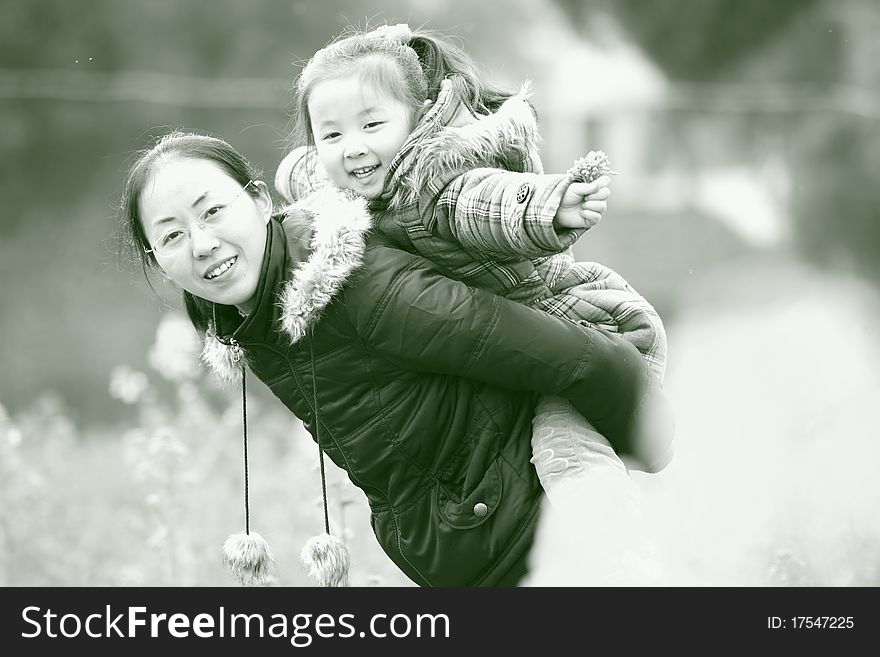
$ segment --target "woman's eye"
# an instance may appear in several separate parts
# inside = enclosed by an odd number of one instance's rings
[[[216,219],[219,215],[224,206],[218,206],[213,206],[208,209],[204,212],[203,220],[208,220],[213,218]]]
[[[162,246],[167,246],[177,242],[181,239],[184,233],[180,230],[175,230],[167,233],[163,235],[160,241]]]

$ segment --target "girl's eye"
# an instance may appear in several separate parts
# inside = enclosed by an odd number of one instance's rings
[[[330,141],[340,136],[340,132],[331,132],[324,134],[321,139],[324,141]]]
[[[379,121],[376,121],[368,123],[364,126],[367,129],[378,127],[383,123],[385,122]]]

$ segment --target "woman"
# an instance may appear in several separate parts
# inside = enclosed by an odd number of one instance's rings
[[[619,337],[584,328],[441,276],[429,261],[393,248],[371,230],[364,201],[328,188],[276,218],[266,185],[256,179],[247,162],[227,142],[207,136],[171,133],[142,155],[131,169],[123,197],[122,219],[145,261],[182,288],[188,316],[205,336],[204,358],[218,375],[236,377],[240,358],[306,426],[320,446],[368,497],[376,538],[390,558],[417,584],[447,586],[514,585],[523,576],[543,493],[530,461],[531,422],[539,393],[565,397],[605,435],[631,445],[638,437],[642,406],[655,398],[647,368],[637,349]],[[655,431],[671,432],[667,423]]]

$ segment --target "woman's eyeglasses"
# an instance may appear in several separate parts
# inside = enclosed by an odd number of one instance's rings
[[[191,233],[194,227],[206,232],[215,231],[220,227],[230,218],[231,214],[228,210],[241,196],[244,192],[254,181],[247,182],[233,198],[224,202],[215,202],[198,216],[195,222],[185,228],[175,227],[168,230],[159,237],[145,252],[150,253],[162,258],[172,257],[184,252],[186,248],[191,245]]]

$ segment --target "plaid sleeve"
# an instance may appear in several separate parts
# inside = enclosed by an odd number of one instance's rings
[[[662,320],[654,307],[619,274],[607,266],[593,262],[577,262],[566,265],[563,275],[554,277],[551,287],[554,296],[539,301],[535,306],[547,312],[573,321],[619,334],[633,344],[645,358],[648,365],[661,382],[664,378],[667,358],[667,336]],[[544,271],[539,269],[540,273],[547,279]]]
[[[433,218],[440,233],[468,249],[499,256],[516,256],[532,259],[559,253],[570,247],[584,230],[557,230],[553,224],[553,219],[569,182],[565,175],[542,175],[479,167],[456,176],[435,196]]]

